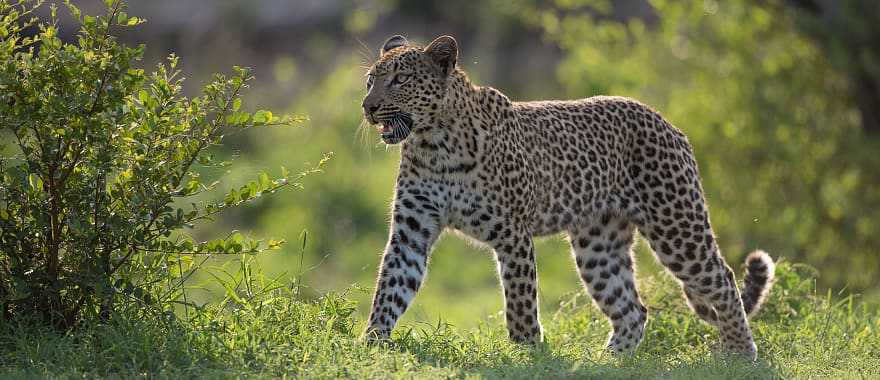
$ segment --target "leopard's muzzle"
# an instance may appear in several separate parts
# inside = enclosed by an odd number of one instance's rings
[[[376,127],[380,133],[382,141],[390,145],[397,144],[404,140],[412,131],[413,121],[411,116],[404,112],[397,112],[390,117],[378,120],[378,122],[381,126],[381,128]]]

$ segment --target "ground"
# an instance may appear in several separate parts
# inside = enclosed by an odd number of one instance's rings
[[[857,297],[815,294],[811,269],[782,262],[779,271],[779,280],[765,308],[755,318],[753,324],[760,354],[758,363],[725,358],[713,352],[716,333],[686,308],[672,279],[664,274],[641,279],[650,316],[645,339],[633,357],[615,358],[601,352],[609,330],[605,317],[582,296],[576,296],[553,313],[545,314],[547,344],[533,348],[509,343],[500,314],[487,316],[477,327],[465,330],[442,324],[404,323],[391,343],[370,347],[356,340],[364,322],[348,294],[330,294],[316,301],[296,301],[295,291],[284,291],[236,305],[236,312],[205,309],[190,322],[130,320],[120,316],[108,325],[89,327],[64,335],[22,323],[0,325],[0,378],[28,378],[137,377],[170,378],[188,377],[227,378],[247,377],[362,378],[707,378],[875,378],[880,375],[880,313],[875,305],[860,303]]]

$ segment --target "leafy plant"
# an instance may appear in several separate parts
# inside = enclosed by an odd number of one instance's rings
[[[119,43],[113,33],[145,22],[127,15],[123,1],[105,0],[106,13],[96,17],[84,15],[69,1],[64,5],[81,26],[74,43],[63,42],[58,36],[56,7],[52,6],[48,23],[33,16],[41,1],[0,2],[0,136],[6,144],[0,162],[0,303],[4,320],[19,315],[35,315],[45,322],[66,329],[87,318],[107,319],[123,306],[141,313],[168,313],[181,294],[181,285],[194,270],[193,255],[250,254],[279,247],[284,241],[250,239],[235,231],[222,239],[197,243],[184,230],[221,212],[286,187],[299,187],[301,177],[319,170],[323,160],[315,168],[293,175],[283,167],[278,178],[264,173],[215,202],[197,202],[195,197],[215,189],[218,183],[205,181],[197,169],[226,165],[213,157],[210,150],[232,134],[253,128],[297,124],[301,118],[276,116],[264,109],[251,114],[243,110],[240,95],[252,78],[250,69],[235,67],[231,76],[216,75],[198,97],[189,98],[181,94],[182,77],[173,54],[150,75],[133,65],[141,58],[145,46],[129,47]]]

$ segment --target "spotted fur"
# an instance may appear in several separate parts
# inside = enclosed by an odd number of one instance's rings
[[[389,237],[382,259],[366,334],[369,339],[386,339],[424,281],[431,249],[441,232],[451,228],[492,247],[502,285],[509,336],[513,341],[535,343],[544,340],[538,310],[536,266],[533,237],[567,232],[580,278],[596,304],[609,319],[613,328],[607,347],[614,352],[631,352],[642,338],[648,313],[636,290],[631,249],[636,230],[646,237],[660,262],[680,281],[688,303],[702,319],[718,328],[723,348],[755,358],[756,349],[746,316],[758,309],[772,283],[773,262],[765,252],[750,254],[742,297],[735,285],[734,274],[720,254],[710,223],[696,162],[686,136],[649,107],[629,98],[601,96],[571,101],[513,102],[495,88],[475,86],[457,66],[457,42],[445,35],[424,48],[409,44],[403,37],[393,36],[380,51],[381,57],[369,71],[368,90],[363,106],[367,121],[382,125],[382,138],[387,144],[401,143],[401,158],[394,196]]]

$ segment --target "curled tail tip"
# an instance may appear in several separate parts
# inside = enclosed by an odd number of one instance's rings
[[[772,279],[775,272],[775,264],[774,262],[768,253],[762,250],[755,250],[748,255],[745,262],[746,266],[748,272],[760,272],[767,273],[769,278]]]
[[[742,295],[742,299],[746,314],[751,315],[755,313],[760,307],[764,301],[773,283],[775,271],[775,264],[770,256],[765,251],[757,250],[748,255],[745,262],[746,270]]]

